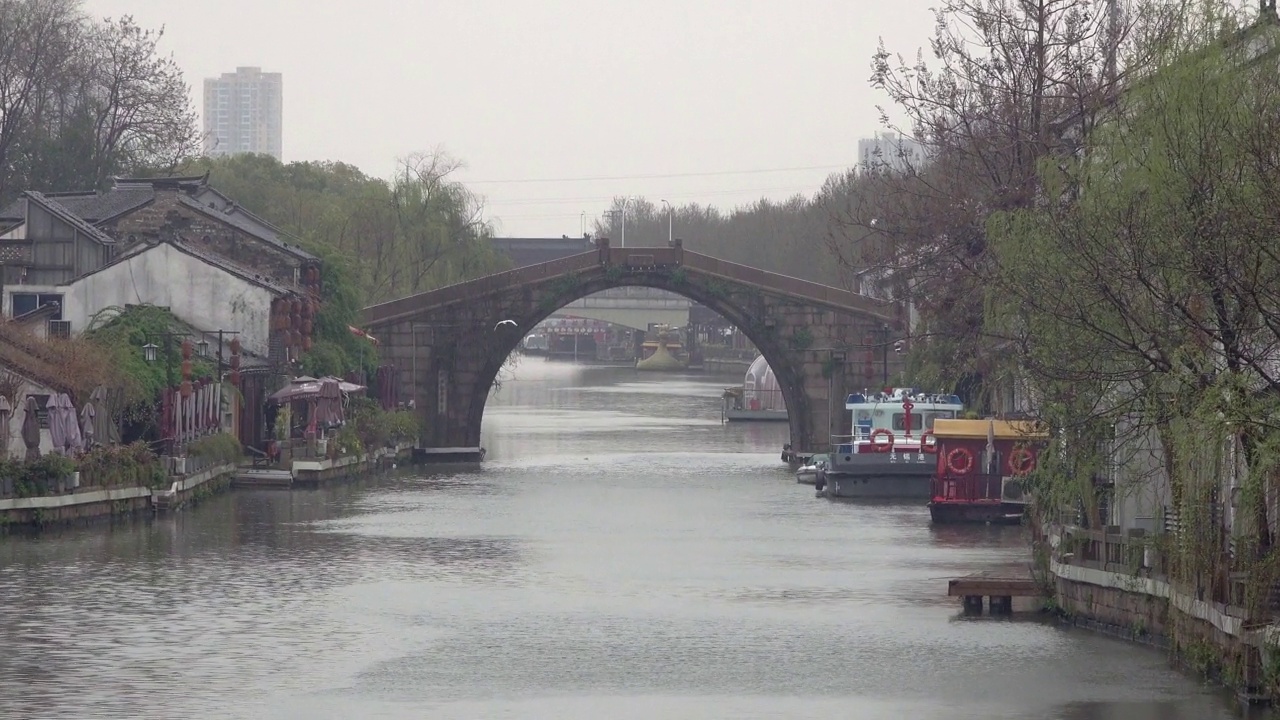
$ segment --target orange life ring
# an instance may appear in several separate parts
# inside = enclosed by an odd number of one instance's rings
[[[880,428],[873,431],[869,437],[873,449],[878,452],[885,452],[892,449],[894,442],[894,436],[891,430]],[[888,438],[887,442],[881,443],[876,441],[881,437]]]
[[[1032,452],[1025,447],[1017,447],[1012,452],[1009,458],[1009,466],[1015,476],[1022,476],[1027,474],[1035,469],[1035,458]]]
[[[921,452],[931,454],[936,453],[938,448],[937,438],[931,430],[926,430],[920,437],[920,444]]]
[[[974,454],[966,448],[953,448],[947,455],[947,469],[952,473],[958,475],[964,475],[970,472],[973,468],[975,464]]]

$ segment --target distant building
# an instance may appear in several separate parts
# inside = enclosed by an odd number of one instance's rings
[[[282,160],[282,75],[278,73],[263,73],[259,67],[238,67],[235,73],[225,73],[219,78],[209,78],[204,81],[204,153],[211,156],[245,153],[263,153]]]
[[[858,171],[881,168],[905,171],[908,167],[919,168],[924,164],[926,159],[924,147],[913,139],[889,132],[882,132],[871,138],[858,140]]]

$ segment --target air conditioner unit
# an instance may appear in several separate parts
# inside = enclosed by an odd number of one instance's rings
[[[1028,501],[1026,494],[1026,488],[1024,478],[1013,476],[1005,476],[1002,478],[1001,495],[1001,500],[1005,502],[1024,503]]]
[[[48,320],[47,335],[50,338],[70,339],[71,335],[71,322],[68,320]]]

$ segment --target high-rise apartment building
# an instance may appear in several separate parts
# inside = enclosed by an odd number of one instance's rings
[[[209,78],[204,81],[204,151],[206,155],[227,155],[241,153],[263,153],[282,159],[282,75],[278,73],[263,73],[259,67],[238,67],[235,73],[225,73],[219,78]]]
[[[918,169],[926,162],[924,146],[912,139],[888,132],[882,132],[871,138],[858,140],[858,169],[864,171],[870,169],[885,168],[902,171],[910,167]]]

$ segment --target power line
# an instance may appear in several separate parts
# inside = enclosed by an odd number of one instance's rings
[[[459,180],[463,185],[493,184],[513,184],[604,181],[654,179],[747,175],[799,171],[849,169],[849,165],[821,165],[796,167],[685,173],[626,175],[622,176],[596,176],[553,178],[537,178],[494,180]]]
[[[782,186],[784,187],[748,188],[737,190],[713,190],[702,192],[678,193],[654,193],[669,199],[694,199],[711,196],[719,196],[771,192],[814,193],[819,190],[811,186]],[[491,197],[485,197],[487,204],[498,205],[549,205],[588,202],[605,202],[615,200],[618,195],[606,195],[604,196],[527,198],[519,198],[508,200]]]

